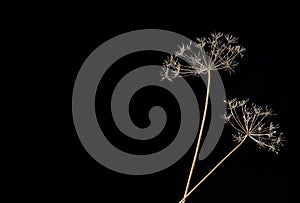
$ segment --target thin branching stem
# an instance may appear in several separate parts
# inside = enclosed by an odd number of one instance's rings
[[[213,172],[229,157],[243,144],[247,137],[246,135],[245,138],[234,148],[217,164],[214,168],[210,170],[210,172],[206,175],[191,189],[184,197],[179,203],[184,203],[187,197],[191,195],[191,193],[197,189]]]
[[[198,139],[195,151],[193,160],[190,171],[184,195],[185,197],[188,192],[188,188],[189,190],[190,183],[195,166],[195,165],[197,158],[199,150],[201,139],[203,132],[205,122],[207,113],[208,104],[209,100],[210,86],[210,80],[211,76],[210,75],[210,71],[208,71],[207,78],[208,76],[207,83],[207,89],[205,103],[204,111],[202,120],[200,130],[198,137]],[[185,202],[184,200],[183,203]]]

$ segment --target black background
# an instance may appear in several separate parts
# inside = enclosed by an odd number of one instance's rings
[[[68,13],[68,9],[54,10],[46,13],[40,12],[21,22],[28,44],[32,41],[39,42],[34,45],[34,56],[38,57],[37,82],[30,85],[39,96],[34,105],[38,109],[39,136],[30,156],[33,158],[21,175],[20,187],[29,189],[27,196],[31,198],[54,199],[58,201],[101,202],[179,202],[183,194],[195,147],[195,143],[184,157],[167,169],[151,175],[135,176],[120,174],[103,167],[89,155],[79,141],[73,124],[71,107],[73,86],[79,69],[90,53],[104,42],[123,33],[140,29],[162,29],[176,32],[194,40],[198,37],[208,36],[210,32],[223,32],[235,35],[246,49],[245,55],[233,75],[223,72],[221,74],[228,98],[236,97],[241,99],[248,98],[253,102],[262,106],[269,105],[278,115],[275,119],[281,126],[287,141],[278,155],[259,149],[253,142],[248,142],[225,162],[188,198],[187,202],[289,202],[290,174],[290,162],[293,152],[291,145],[296,125],[295,116],[298,112],[296,82],[290,70],[285,45],[289,43],[288,35],[291,31],[286,19],[276,10],[263,8],[249,11],[246,4],[239,9],[233,8],[211,7],[212,13],[202,14],[202,7],[198,14],[193,5],[182,9],[179,4],[177,9],[138,11],[139,9],[130,12],[125,9],[120,13],[112,8],[103,6],[93,13],[82,14],[80,10]],[[164,91],[158,88],[150,87],[140,92],[132,101],[137,109],[131,108],[130,112],[137,125],[142,127],[147,126],[147,110],[142,115],[143,110],[139,103],[148,102],[149,106],[158,104],[176,109],[176,104],[171,96],[164,96]],[[227,125],[217,146],[209,157],[202,161],[198,161],[194,172],[192,184],[196,183],[228,152],[235,146],[230,135],[231,131]],[[108,137],[114,145],[125,151],[141,154],[157,151],[172,141],[173,127],[166,130],[167,138],[160,138],[152,142],[142,143],[126,140],[126,137]],[[129,67],[153,64],[161,65],[167,55],[162,53],[140,52],[117,62]],[[188,79],[197,93],[198,98],[202,106],[204,85],[200,79]],[[96,101],[97,115],[107,110],[100,108],[102,100],[100,89],[98,89]],[[116,132],[114,123],[105,123],[107,131]],[[175,122],[178,115],[178,109],[173,112],[166,110]],[[118,77],[113,77],[107,86],[118,81]],[[153,99],[156,94],[161,94],[162,99]],[[108,93],[102,97],[109,101]],[[118,69],[117,63],[111,71]],[[27,33],[26,28],[34,30]],[[110,11],[105,15],[104,10]],[[149,95],[148,99],[142,99]]]

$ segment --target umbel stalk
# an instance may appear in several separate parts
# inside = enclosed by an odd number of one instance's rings
[[[185,190],[184,197],[187,195],[190,184],[190,183],[195,166],[195,165],[197,158],[200,146],[201,139],[203,132],[204,127],[207,113],[208,103],[210,91],[210,78],[211,78],[210,74],[210,70],[208,70],[207,73],[207,90],[206,95],[205,104],[202,121],[201,124],[200,131],[198,137],[198,139],[194,155],[193,161],[191,166],[189,175]],[[182,202],[183,203],[185,203],[185,197]]]
[[[198,182],[196,186],[195,186],[186,194],[185,195],[181,201],[178,203],[184,203],[187,197],[203,183],[206,179],[207,178],[220,166],[223,162],[239,148],[243,143],[246,139],[248,137],[246,137],[233,149],[218,163],[205,177],[201,179],[202,180]]]

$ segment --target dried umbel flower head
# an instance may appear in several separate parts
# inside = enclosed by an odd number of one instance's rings
[[[253,141],[261,148],[266,148],[270,151],[277,153],[279,152],[279,148],[283,145],[284,137],[282,137],[282,133],[278,133],[279,125],[275,124],[271,121],[268,125],[266,122],[266,118],[275,115],[270,108],[266,107],[262,107],[252,104],[249,108],[247,105],[248,99],[246,100],[237,101],[237,99],[233,99],[231,100],[225,101],[228,106],[228,113],[223,116],[225,122],[230,124],[237,132],[234,136],[233,134],[234,140],[238,142],[237,146],[235,147],[220,161],[187,193],[184,196],[179,203],[184,203],[186,198],[202,184],[218,167],[240,147],[244,142],[248,138]]]
[[[225,35],[222,33],[212,33],[210,37],[206,38],[197,38],[198,43],[191,42],[186,45],[179,46],[179,50],[175,52],[175,57],[172,55],[165,60],[163,66],[161,73],[162,79],[167,79],[170,81],[176,77],[197,76],[201,74],[205,74],[211,70],[219,70],[224,69],[230,72],[228,73],[234,72],[234,68],[239,64],[236,61],[237,57],[242,57],[245,50],[246,49],[239,45],[237,45],[238,41],[239,40],[231,35]],[[189,65],[183,65],[179,63],[177,57],[179,57],[185,60]]]
[[[240,142],[244,141],[248,137],[252,140],[261,148],[265,148],[273,152],[278,153],[281,146],[283,146],[284,137],[282,137],[282,133],[278,133],[279,125],[272,122],[267,124],[265,119],[271,116],[275,115],[270,108],[266,107],[265,108],[252,104],[249,108],[246,104],[248,100],[244,100],[238,101],[235,99],[230,100],[224,102],[227,102],[229,113],[223,116],[226,123],[229,123],[237,132],[233,136],[235,141]]]

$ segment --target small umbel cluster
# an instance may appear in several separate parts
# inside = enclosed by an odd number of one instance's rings
[[[211,70],[219,70],[224,69],[230,72],[228,73],[234,72],[234,69],[238,64],[237,60],[236,62],[237,57],[242,57],[246,49],[237,44],[239,40],[231,35],[226,35],[222,33],[212,33],[210,37],[206,38],[197,38],[197,43],[190,41],[190,43],[186,45],[178,46],[179,50],[175,52],[175,56],[172,55],[165,60],[162,69],[161,74],[162,80],[167,79],[170,81],[177,77],[196,76],[200,76],[200,74],[205,74]],[[179,63],[177,57],[181,58],[190,65],[184,65]]]
[[[241,142],[247,138],[249,138],[255,142],[260,148],[265,148],[269,150],[278,154],[281,146],[283,146],[284,137],[281,135],[284,133],[278,133],[279,125],[272,122],[268,123],[265,122],[268,117],[275,115],[270,108],[266,107],[261,107],[254,104],[247,106],[247,100],[236,101],[238,99],[234,99],[226,101],[228,107],[228,113],[223,116],[225,122],[230,124],[237,132],[233,135],[235,141]]]

